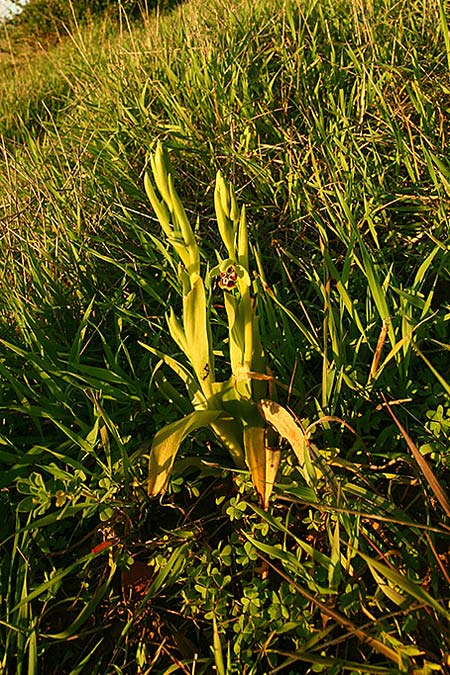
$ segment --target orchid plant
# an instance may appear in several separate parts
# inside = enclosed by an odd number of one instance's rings
[[[167,321],[170,335],[186,357],[183,363],[153,347],[142,344],[175,372],[186,387],[188,398],[182,396],[163,376],[158,378],[160,389],[185,412],[184,417],[165,426],[156,433],[150,450],[148,491],[150,495],[157,495],[166,489],[179,448],[187,436],[201,427],[210,427],[218,442],[229,452],[236,467],[242,469],[248,467],[262,506],[267,509],[280,461],[280,445],[274,442],[277,437],[285,440],[291,445],[299,464],[299,469],[306,483],[313,485],[321,474],[332,484],[334,478],[320,453],[309,441],[309,435],[290,412],[275,401],[275,384],[269,369],[259,333],[257,309],[257,288],[252,282],[250,273],[248,231],[245,207],[239,209],[233,187],[218,173],[216,178],[214,201],[218,230],[227,253],[224,259],[217,252],[218,264],[209,271],[202,269],[200,249],[184,208],[175,189],[167,152],[161,143],[149,160],[158,195],[149,174],[145,176],[146,191],[166,238],[176,255],[177,276],[182,290],[182,317],[177,317],[172,307],[168,310]],[[217,381],[214,358],[213,338],[210,319],[210,303],[207,292],[213,277],[218,278],[218,286],[222,291],[228,326],[230,377],[222,381]]]
[[[227,449],[237,468],[248,467],[263,506],[267,508],[279,463],[279,450],[270,447],[270,432],[259,404],[273,387],[259,333],[256,291],[250,276],[248,231],[245,208],[238,207],[233,187],[218,173],[215,187],[214,200],[218,229],[226,251],[226,258],[218,257],[218,263],[209,273],[202,268],[200,249],[184,208],[175,189],[167,152],[159,143],[150,161],[154,182],[149,175],[145,175],[145,189],[165,236],[177,257],[177,275],[182,291],[182,317],[177,317],[172,307],[168,312],[167,321],[170,335],[186,357],[184,364],[151,346],[143,345],[175,372],[184,383],[190,402],[184,417],[160,429],[154,437],[150,453],[148,490],[150,495],[156,495],[165,490],[180,446],[189,434],[202,427],[209,427],[220,444]],[[231,368],[230,377],[224,381],[217,381],[207,289],[212,277],[216,277],[223,296],[228,326],[229,359]],[[167,395],[172,399],[173,387],[165,380]]]

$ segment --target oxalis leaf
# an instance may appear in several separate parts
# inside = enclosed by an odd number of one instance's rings
[[[178,451],[181,444],[188,435],[199,428],[208,426],[215,422],[218,418],[223,417],[223,411],[217,410],[197,410],[181,419],[170,424],[158,431],[154,438],[150,454],[149,465],[149,474],[148,491],[150,495],[157,495],[165,489]]]

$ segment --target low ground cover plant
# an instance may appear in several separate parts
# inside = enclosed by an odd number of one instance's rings
[[[72,28],[69,37],[43,51],[14,50],[14,33],[5,32],[0,101],[1,156],[0,187],[2,269],[0,293],[0,673],[228,673],[446,673],[449,668],[449,318],[449,169],[447,156],[449,39],[445,2],[382,2],[364,6],[349,1],[198,3],[192,0],[167,11],[145,11],[139,22],[118,25],[112,16]]]

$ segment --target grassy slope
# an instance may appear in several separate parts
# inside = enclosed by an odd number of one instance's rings
[[[423,477],[386,409],[377,407],[383,396],[408,401],[396,412],[444,485],[448,476],[449,398],[448,348],[449,338],[448,214],[450,174],[446,153],[449,113],[449,42],[443,2],[312,3],[273,2],[189,3],[137,25],[102,23],[72,31],[65,41],[41,52],[35,48],[4,59],[0,111],[2,150],[0,185],[2,266],[0,386],[2,390],[1,475],[5,513],[0,539],[9,536],[1,565],[3,672],[54,672],[73,672],[85,660],[87,672],[136,672],[138,660],[161,673],[179,658],[192,673],[195,652],[199,654],[198,672],[208,672],[213,659],[203,636],[213,643],[212,616],[217,616],[223,647],[230,646],[229,672],[265,672],[294,657],[293,672],[302,672],[304,661],[328,672],[340,672],[347,661],[365,662],[369,672],[390,672],[393,653],[401,653],[401,666],[432,668],[442,664],[449,649],[445,614],[449,595],[444,514],[428,477]],[[210,528],[225,527],[223,538],[211,534],[201,510],[197,520],[183,518],[204,486],[200,479],[171,497],[182,509],[177,519],[147,504],[138,486],[145,481],[145,464],[137,460],[156,429],[179,413],[163,404],[151,377],[154,366],[137,340],[174,351],[163,321],[168,302],[178,307],[178,289],[163,251],[151,236],[160,234],[143,192],[143,174],[157,138],[168,142],[180,192],[209,254],[216,242],[212,218],[213,182],[218,167],[235,183],[240,202],[247,204],[254,244],[259,248],[267,286],[261,307],[262,332],[275,375],[291,391],[289,402],[305,425],[324,415],[345,419],[357,434],[327,419],[314,429],[314,440],[329,460],[346,496],[332,495],[322,479],[310,493],[289,457],[284,462],[275,514],[282,515],[294,538],[284,537],[278,524],[253,513],[251,489],[244,481]],[[113,567],[137,552],[163,571],[165,559],[175,571],[167,580],[157,576],[151,591],[155,608],[146,616],[135,602],[135,626],[120,623],[120,586]],[[285,550],[284,558],[273,548],[261,551],[288,576],[263,579],[254,568],[255,549],[244,548],[244,533]],[[109,564],[88,557],[101,521],[122,542]],[[368,378],[384,318],[389,330],[376,375]],[[110,652],[97,625],[109,619],[117,633],[117,648]],[[314,546],[318,555],[288,558],[303,545]],[[331,615],[301,593],[303,587],[326,604]],[[211,545],[197,546],[198,528],[211,537]],[[383,569],[354,557],[357,546]],[[175,534],[168,536],[156,528],[161,518]],[[186,546],[192,563],[184,568]],[[18,602],[35,591],[34,600]]]

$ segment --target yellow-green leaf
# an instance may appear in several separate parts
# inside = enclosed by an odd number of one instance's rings
[[[169,205],[170,203],[170,196],[168,182],[168,174],[170,170],[168,163],[168,157],[163,145],[159,141],[155,152],[150,161],[156,184],[159,191],[165,202]]]
[[[275,430],[280,436],[289,442],[299,462],[300,468],[307,483],[311,483],[311,478],[306,466],[307,454],[307,440],[305,434],[292,415],[284,408],[279,404],[270,400],[264,399],[259,402],[260,410],[264,418]]]
[[[262,427],[250,427],[248,426],[244,428],[244,444],[247,461],[255,488],[259,496],[264,510],[267,510],[269,503],[280,461],[280,450],[267,447],[266,442],[266,430]]]
[[[166,426],[156,433],[154,438],[150,454],[149,463],[149,472],[148,491],[150,495],[156,495],[165,489],[178,451],[181,444],[188,435],[199,428],[210,425],[220,417],[224,412],[216,410],[209,410],[199,411],[197,410],[181,419]]]
[[[169,313],[167,317],[167,322],[170,334],[173,339],[177,344],[183,352],[184,354],[188,356],[188,348],[186,342],[186,337],[184,331],[173,310],[173,308],[170,308]]]
[[[206,296],[203,281],[199,275],[193,281],[191,290],[183,299],[183,320],[186,345],[190,361],[194,369],[200,385],[206,396],[212,396],[212,389],[211,385],[214,380],[214,368],[207,317],[207,313]]]
[[[160,224],[166,236],[170,238],[173,234],[170,222],[170,217],[167,209],[163,202],[159,201],[157,197],[149,177],[146,173],[144,179],[144,184],[147,195],[154,210],[158,218]]]

